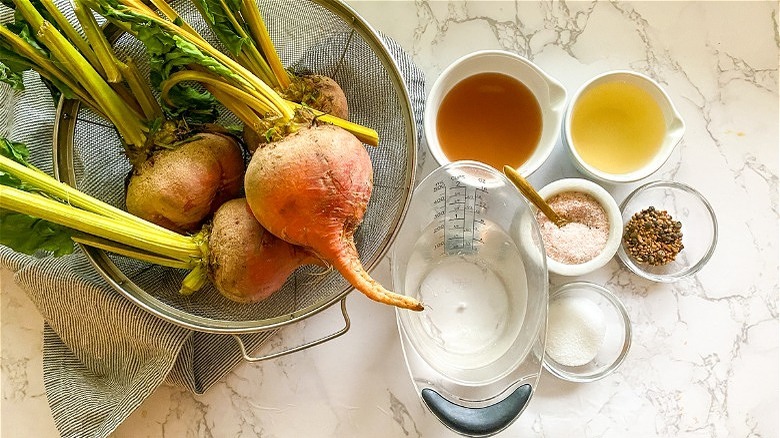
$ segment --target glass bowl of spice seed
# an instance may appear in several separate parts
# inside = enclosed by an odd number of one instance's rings
[[[536,218],[539,224],[546,252],[548,269],[551,273],[567,276],[578,276],[592,272],[608,263],[614,256],[620,245],[623,224],[619,207],[616,201],[603,187],[589,180],[580,178],[566,178],[552,182],[538,191],[540,195],[558,215],[566,219],[568,223],[560,227],[548,219],[541,211],[537,211]]]
[[[694,275],[708,262],[714,251],[717,242],[718,232],[716,216],[710,204],[698,191],[682,183],[671,181],[655,181],[640,186],[627,196],[621,205],[624,228],[618,255],[623,264],[636,274],[644,278],[657,282],[670,283]]]

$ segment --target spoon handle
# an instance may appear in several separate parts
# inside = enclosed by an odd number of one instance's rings
[[[525,178],[520,175],[515,169],[509,166],[505,165],[503,169],[504,173],[520,191],[523,195],[533,203],[551,221],[559,227],[564,226],[568,221],[557,214]]]

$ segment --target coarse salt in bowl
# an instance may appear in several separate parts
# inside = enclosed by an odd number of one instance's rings
[[[589,180],[580,178],[566,178],[550,183],[539,190],[540,196],[548,202],[557,195],[568,193],[589,195],[602,207],[606,216],[606,230],[597,230],[606,233],[606,240],[600,249],[591,247],[590,234],[578,234],[595,232],[594,227],[588,227],[582,223],[577,223],[576,218],[569,218],[563,213],[564,218],[570,220],[570,224],[564,226],[560,230],[539,212],[537,216],[542,227],[542,233],[547,253],[547,262],[548,270],[556,275],[573,276],[584,275],[602,267],[616,254],[621,242],[623,221],[619,207],[614,198],[601,186]],[[563,256],[575,250],[597,251],[596,255],[588,259],[574,258],[570,261],[562,260]],[[570,239],[565,242],[559,242],[555,239]],[[555,251],[558,247],[562,251]],[[552,257],[558,255],[558,259]]]

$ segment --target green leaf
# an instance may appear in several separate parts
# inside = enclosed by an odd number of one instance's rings
[[[0,39],[0,60],[6,67],[15,72],[20,73],[32,69],[32,61],[18,53],[16,48],[12,48],[5,44],[4,40]]]
[[[11,47],[0,40],[0,81],[9,84],[14,90],[23,91],[24,87],[22,73],[32,67],[28,59],[20,55]],[[49,54],[30,36],[31,32],[26,22],[18,21],[4,26],[38,51],[48,58]],[[17,13],[16,19],[21,20]],[[4,4],[7,4],[5,0],[2,0]]]
[[[164,109],[169,118],[174,119],[184,117],[189,123],[199,124],[210,123],[217,119],[218,113],[216,109],[216,100],[213,95],[205,91],[201,91],[189,86],[184,86],[178,84],[171,88],[169,96],[173,103],[173,107],[166,105]]]
[[[20,91],[24,91],[25,88],[23,78],[21,73],[15,72],[13,71],[4,64],[0,62],[0,81],[8,84],[13,90]]]
[[[241,6],[240,2],[228,0],[224,1],[228,9],[226,11],[220,0],[193,0],[207,23],[218,38],[231,54],[238,55],[245,44],[253,44],[252,40],[244,35],[248,34],[244,28],[242,33],[235,26],[233,21],[231,21],[232,11],[239,11]],[[234,15],[233,19],[240,23]]]
[[[0,137],[0,155],[2,155],[28,167],[32,167],[29,161],[29,150],[25,144],[18,142],[14,142],[5,138]]]
[[[5,27],[17,35],[28,44],[37,50],[44,57],[50,58],[50,52],[35,39],[35,33],[27,22],[23,20],[20,14],[17,13],[15,17],[16,22],[5,25]]]
[[[62,226],[23,214],[0,209],[0,244],[7,246],[15,251],[31,255],[38,251],[48,251],[57,257],[72,253],[75,249],[71,238],[73,231]]]
[[[148,28],[142,27],[143,32],[139,34],[139,39],[143,38],[150,58],[150,80],[153,86],[159,89],[160,84],[174,72],[184,69],[188,69],[191,64],[197,64],[224,77],[235,77],[235,74],[210,56],[203,53],[194,45],[175,35],[170,35],[162,31],[154,32]],[[218,115],[216,99],[209,93],[184,84],[178,84],[168,93],[173,105],[164,105],[165,114],[171,118],[183,118],[192,123],[207,123],[215,121]]]
[[[27,254],[32,254],[39,250],[50,251],[56,256],[66,255],[74,251],[74,245],[70,238],[73,232],[65,227],[23,214],[0,209],[0,243],[9,247],[15,251]],[[29,161],[30,152],[26,145],[0,137],[0,154],[18,163],[30,168],[36,169]],[[19,178],[0,170],[0,184],[31,192],[39,192],[36,188],[21,181]]]
[[[135,13],[109,0],[95,0],[88,3],[98,9],[98,12],[106,18],[122,22],[131,26],[131,31],[144,45],[151,58],[153,85],[158,86],[160,82],[182,67],[192,64],[199,65],[220,76],[235,81],[244,81],[241,77],[208,54],[199,50],[197,46],[178,35],[168,30],[163,28],[150,17]]]
[[[222,76],[237,77],[234,73],[210,56],[201,52],[195,45],[161,27],[158,23],[148,17],[129,11],[121,5],[109,0],[95,0],[94,5],[104,17],[130,24],[132,33],[143,43],[150,60],[150,84],[159,90],[160,84],[176,71],[188,69],[191,64],[199,65]],[[170,97],[174,103],[173,107],[162,102],[167,117],[174,119],[183,119],[195,124],[215,122],[218,115],[216,99],[209,93],[183,84],[179,84],[172,89]]]
[[[243,138],[243,125],[229,124],[223,124],[222,127],[224,129],[230,134],[239,138]]]
[[[14,90],[18,91],[22,91],[25,89],[23,80],[22,73],[13,68],[10,67],[4,63],[0,59],[0,81],[8,84]]]
[[[4,156],[29,168],[35,168],[29,162],[29,151],[25,145],[21,143],[11,141],[4,138],[0,137],[0,155]],[[4,171],[0,171],[0,184],[11,187],[30,192],[34,192],[37,190],[28,184],[23,182],[18,178]]]

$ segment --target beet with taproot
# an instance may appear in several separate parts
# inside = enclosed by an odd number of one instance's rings
[[[388,291],[368,274],[361,263],[353,236],[363,219],[372,192],[373,170],[370,158],[362,143],[349,132],[333,125],[320,125],[302,129],[278,141],[259,148],[252,157],[245,176],[245,190],[250,209],[261,224],[271,233],[292,244],[303,247],[334,267],[357,289],[370,298],[383,303],[414,310],[423,310],[423,304],[411,297]]]

